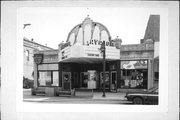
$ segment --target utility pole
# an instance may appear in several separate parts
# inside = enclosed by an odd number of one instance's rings
[[[105,45],[105,41],[103,41],[103,42],[100,49],[103,54],[103,93],[102,97],[106,97],[105,92],[105,81],[106,77],[105,73],[106,65],[106,52],[105,48],[106,50]]]

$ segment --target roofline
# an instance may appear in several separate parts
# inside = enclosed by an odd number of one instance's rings
[[[44,45],[37,43],[33,41],[28,40],[27,38],[23,38],[23,40],[37,45],[48,48],[52,50],[54,50],[54,48],[48,47]]]

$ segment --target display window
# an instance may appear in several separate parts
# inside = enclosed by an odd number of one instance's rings
[[[147,60],[139,60],[137,61],[121,61],[121,75],[120,80],[121,88],[128,88],[143,89],[147,89],[148,72],[147,65],[148,67],[147,62]]]
[[[58,86],[59,84],[59,78],[58,71],[39,71],[38,74],[38,85],[41,86]]]

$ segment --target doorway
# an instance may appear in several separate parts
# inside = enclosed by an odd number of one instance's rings
[[[62,86],[63,90],[71,90],[71,72],[63,72],[62,75]]]
[[[111,91],[116,91],[117,93],[117,72],[116,71],[112,71],[111,74]]]
[[[88,72],[81,72],[80,75],[80,87],[83,88],[87,88],[88,80]]]

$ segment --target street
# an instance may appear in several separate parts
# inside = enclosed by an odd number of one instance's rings
[[[124,98],[125,94],[126,93],[118,93],[106,92],[106,97],[102,97],[102,92],[94,92],[92,95],[92,92],[83,92],[78,91],[76,92],[76,96],[56,96],[50,97],[42,95],[38,95],[32,96],[31,94],[31,90],[29,89],[24,89],[23,92],[23,96],[24,100],[22,101],[26,102],[43,103],[63,104],[128,104],[132,104],[132,103],[128,101]]]

